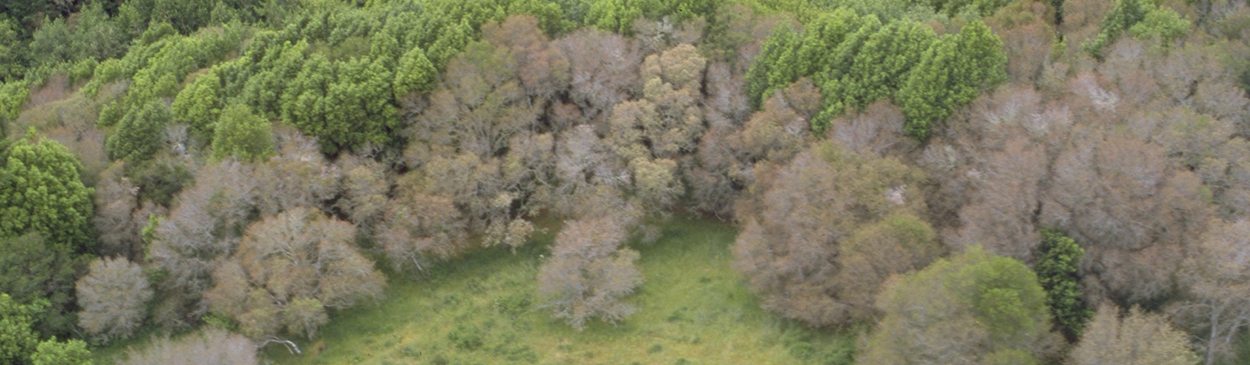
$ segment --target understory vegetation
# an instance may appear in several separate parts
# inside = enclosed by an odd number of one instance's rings
[[[1129,364],[1235,364],[1250,360],[1250,61],[1250,6],[1239,0],[0,0],[0,364],[510,363]]]

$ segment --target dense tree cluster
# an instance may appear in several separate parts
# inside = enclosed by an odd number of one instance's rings
[[[1249,323],[1250,155],[1250,10],[1236,1],[1062,0],[833,0],[403,0],[350,2],[225,0],[0,1],[0,294],[0,363],[77,363],[89,356],[86,343],[126,337],[146,326],[181,331],[209,321],[247,337],[215,329],[134,351],[127,363],[257,363],[255,347],[294,336],[313,338],[336,312],[383,296],[388,274],[417,276],[473,249],[500,246],[517,253],[550,220],[555,239],[536,276],[541,308],[581,331],[595,318],[618,324],[636,310],[628,296],[645,287],[635,244],[654,241],[662,232],[655,226],[675,213],[717,216],[741,228],[731,252],[744,283],[779,315],[821,329],[865,328],[858,363],[1235,363]]]
[[[1134,308],[1122,315],[1119,308],[1112,305],[1101,306],[1091,322],[1079,345],[1073,349],[1068,363],[1076,365],[1126,363],[1171,364],[1196,364],[1199,358],[1190,349],[1185,333],[1172,328],[1163,316],[1144,312],[1138,308]]]
[[[747,76],[746,93],[757,110],[768,97],[802,77],[810,77],[820,88],[825,99],[820,112],[813,116],[811,128],[819,133],[829,129],[833,119],[850,110],[861,110],[876,100],[891,99],[902,107],[908,118],[906,133],[921,139],[927,138],[933,125],[945,121],[954,110],[971,102],[976,96],[1006,80],[1005,67],[1008,61],[1000,40],[979,20],[963,26],[958,34],[938,36],[931,28],[914,21],[903,19],[884,24],[874,15],[861,16],[846,8],[825,14],[806,25],[802,34],[798,34],[788,25],[780,25],[769,38]]]
[[[7,294],[0,293],[0,360],[12,364],[22,364],[26,363],[44,365],[62,364],[77,365],[91,363],[90,353],[85,342],[77,339],[70,339],[66,341],[57,341],[55,336],[43,341],[31,326],[46,308],[47,301],[37,300],[30,304],[21,304]]]
[[[774,175],[759,200],[759,212],[739,212],[747,221],[734,250],[739,267],[755,289],[765,294],[765,306],[815,325],[845,324],[874,316],[874,292],[887,277],[926,266],[942,252],[932,228],[914,215],[924,210],[924,201],[918,187],[923,177],[918,170],[905,166],[895,159],[858,155],[831,144],[821,144],[801,153]]]
[[[213,271],[214,288],[205,293],[205,298],[213,310],[229,316],[237,321],[243,333],[253,337],[275,334],[283,327],[290,333],[313,337],[319,327],[327,321],[326,308],[346,308],[354,305],[359,301],[380,296],[385,283],[384,277],[373,269],[373,263],[359,254],[351,244],[355,233],[352,224],[323,217],[319,212],[298,208],[261,221],[249,226],[235,253]]]
[[[922,271],[904,277],[892,284],[882,295],[880,306],[885,314],[858,360],[862,363],[885,364],[950,363],[1036,364],[1056,351],[1058,339],[1050,330],[1050,316],[1046,307],[1046,297],[1034,274],[1027,266],[1013,259],[993,255],[976,246],[950,259],[940,259]]]

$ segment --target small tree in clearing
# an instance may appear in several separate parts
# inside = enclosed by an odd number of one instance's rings
[[[556,238],[551,260],[544,264],[538,276],[538,290],[553,312],[553,317],[563,319],[571,326],[579,330],[584,329],[587,320],[592,317],[598,317],[608,322],[614,323],[627,317],[635,311],[634,307],[620,300],[631,293],[642,283],[641,274],[633,263],[640,257],[636,251],[620,248],[621,244],[628,238],[628,218],[618,215],[607,215],[602,217],[569,222]]]

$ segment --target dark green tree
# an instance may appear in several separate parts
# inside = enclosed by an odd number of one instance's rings
[[[1080,298],[1081,294],[1079,270],[1079,266],[1085,251],[1063,232],[1051,230],[1043,230],[1041,243],[1039,247],[1040,257],[1035,266],[1039,281],[1046,292],[1046,302],[1056,323],[1061,331],[1069,341],[1074,341],[1080,337],[1084,324],[1093,316],[1093,311],[1086,307]]]
[[[395,61],[402,56],[401,50],[397,39],[389,33],[382,31],[374,31],[370,37],[369,47],[370,47],[368,57],[373,60],[381,60],[388,69],[394,69],[396,65]]]
[[[10,81],[23,77],[25,70],[26,58],[28,54],[25,50],[27,45],[21,41],[18,24],[6,17],[0,16],[0,82]]]
[[[28,21],[37,16],[41,17],[45,15],[47,11],[51,9],[51,3],[47,1],[17,0],[0,0],[0,13],[7,15],[18,22]]]
[[[1013,2],[1012,0],[925,0],[925,2],[935,10],[946,14],[949,16],[954,16],[966,10],[971,10],[983,16],[987,16],[993,14],[996,10]]]
[[[46,309],[46,301],[41,299],[31,304],[21,304],[6,293],[0,292],[0,364],[57,365],[91,365],[91,356],[85,342],[78,340],[70,340],[66,342],[57,342],[55,337],[40,343],[38,334],[31,327]]]
[[[717,0],[601,0],[597,1],[587,1],[589,8],[585,15],[585,24],[621,34],[632,35],[634,22],[637,18],[661,19],[668,18],[676,22],[680,22],[699,17],[711,18],[715,13],[718,6],[721,1]]]
[[[419,48],[413,48],[402,55],[399,62],[399,67],[395,73],[395,79],[393,83],[394,96],[398,98],[413,92],[423,94],[433,90],[437,84],[437,76],[438,72],[431,61],[427,58],[424,51]]]
[[[78,20],[74,25],[72,43],[69,45],[73,51],[75,58],[66,61],[75,61],[85,58],[93,58],[97,60],[102,60],[112,58],[119,58],[125,55],[130,38],[115,25],[103,8],[103,2],[88,2],[78,14]]]
[[[120,57],[124,55],[129,37],[116,27],[102,8],[99,2],[84,7],[71,28],[64,19],[54,19],[35,31],[29,46],[35,65],[41,64],[54,65],[63,62],[73,62],[86,58],[103,59]]]
[[[76,57],[69,46],[72,42],[72,34],[64,19],[58,19],[45,20],[45,24],[33,33],[29,48],[32,59],[34,65],[46,64],[53,65]]]
[[[132,109],[124,115],[112,134],[107,138],[105,147],[111,159],[118,160],[143,161],[156,154],[163,144],[165,128],[172,120],[172,114],[164,102],[158,99],[153,99],[140,107]]]
[[[832,68],[836,68],[836,61],[841,61],[832,56],[836,49],[850,36],[861,29],[868,20],[847,8],[840,8],[831,12],[822,14],[813,21],[805,26],[801,44],[798,51],[799,62],[803,62],[802,73],[806,75],[814,75]]]
[[[217,76],[216,72],[210,72],[199,77],[179,93],[172,105],[173,112],[175,120],[187,123],[195,135],[206,140],[213,135],[214,125],[220,117],[222,105],[221,94],[221,78]]]
[[[281,117],[290,124],[284,109],[290,102],[285,98],[292,94],[299,98],[300,92],[287,91],[288,83],[300,82],[308,77],[300,75],[302,71],[306,72],[305,61],[314,61],[319,56],[324,62],[326,57],[314,55],[310,57],[309,45],[306,41],[302,40],[294,43],[286,42],[279,45],[273,45],[256,52],[252,60],[257,62],[256,67],[260,69],[257,73],[246,78],[238,97],[242,101],[252,106],[257,113],[270,119]],[[324,78],[332,76],[332,71],[318,70]],[[303,109],[312,114],[313,109]]]
[[[25,138],[9,147],[4,165],[0,167],[0,238],[16,237],[31,232],[40,233],[54,245],[65,245],[75,252],[85,253],[94,252],[95,240],[91,220],[93,213],[92,189],[85,187],[79,177],[82,167],[76,157],[64,146],[54,140],[36,137],[32,129]]]
[[[400,119],[398,107],[394,105],[393,82],[396,76],[384,66],[384,60],[354,59],[332,63],[319,55],[315,55],[304,65],[304,69],[295,80],[290,81],[290,87],[283,96],[283,119],[307,134],[318,137],[323,153],[333,154],[343,150],[350,150],[367,143],[378,145],[390,145],[397,137]]]
[[[9,130],[8,121],[17,118],[21,111],[23,105],[28,98],[29,93],[28,82],[23,81],[14,81],[0,84],[0,128],[0,135],[7,135],[20,133],[22,131],[17,131]]]
[[[439,34],[438,38],[428,48],[426,55],[436,68],[442,69],[450,59],[460,52],[463,48],[473,40],[473,28],[466,20],[456,24],[445,26]]]
[[[890,23],[868,38],[860,50],[855,55],[850,69],[842,83],[847,93],[844,98],[846,106],[859,110],[875,101],[895,97],[897,93],[904,85],[913,66],[920,63],[925,51],[929,48],[937,37],[930,26],[911,20],[904,19]]]
[[[1008,79],[1005,69],[1007,60],[1002,41],[982,22],[976,21],[964,26],[958,35],[943,35],[925,53],[921,61],[911,72],[905,85],[899,92],[897,97],[907,118],[905,129],[908,134],[917,139],[927,139],[933,126],[945,121],[955,109],[967,105],[983,92],[989,90]]]
[[[818,71],[814,78],[820,87],[824,98],[822,108],[812,121],[813,132],[822,133],[829,125],[830,121],[845,112],[847,108],[854,106],[848,104],[860,90],[856,90],[857,85],[856,76],[852,75],[855,59],[860,55],[868,41],[875,35],[882,32],[882,25],[876,16],[864,16],[859,28],[848,34],[843,42],[830,50],[825,58],[828,59],[823,69]]]
[[[528,14],[538,18],[540,27],[546,34],[554,36],[574,29],[581,24],[581,20],[572,17],[575,15],[570,13],[574,4],[569,4],[578,1],[560,0],[555,1],[541,0],[524,0],[513,2],[508,9],[508,14]]]
[[[44,309],[41,304],[23,305],[12,299],[8,294],[0,293],[0,363],[9,364],[20,364],[26,361],[35,350],[38,344],[38,335],[31,329],[31,325]]]
[[[41,299],[48,305],[48,309],[38,316],[33,327],[45,336],[70,333],[77,320],[71,309],[74,300],[73,295],[75,279],[84,262],[84,256],[74,255],[67,246],[53,244],[47,241],[38,233],[29,233],[21,236],[9,238],[0,238],[0,292],[8,293],[13,299],[20,303],[33,303]]]
[[[274,146],[272,130],[269,122],[251,112],[248,106],[240,104],[235,104],[226,108],[221,114],[220,120],[217,122],[213,140],[213,157],[219,159],[230,157],[246,161],[263,160],[274,153]]]
[[[180,32],[184,34],[189,34],[206,25],[209,21],[215,0],[140,0],[152,3],[151,11],[149,19],[150,22],[167,22],[173,26]]]
[[[1064,4],[1065,0],[1045,0],[1045,2],[1050,8],[1054,12],[1054,16],[1053,23],[1057,25],[1063,23],[1063,13]]]
[[[817,84],[826,85],[840,80],[850,73],[854,59],[860,52],[867,41],[875,34],[879,33],[882,27],[881,21],[872,14],[861,18],[857,22],[857,27],[851,30],[839,44],[831,44],[824,52],[823,61],[819,65],[819,69],[811,70]]]
[[[334,65],[323,54],[313,54],[302,66],[302,70],[291,79],[286,81],[287,87],[281,97],[281,117],[283,121],[300,129],[306,133],[316,134],[315,130],[311,127],[317,118],[325,114],[325,105],[323,101],[326,91],[334,76]]]
[[[623,34],[629,34],[632,29],[632,25],[634,20],[643,16],[645,0],[641,1],[637,0],[605,0],[588,2],[590,6],[586,14],[585,22],[600,29]]]
[[[1088,40],[1082,45],[1082,49],[1089,53],[1096,58],[1102,59],[1102,52],[1104,48],[1114,42],[1118,36],[1146,18],[1148,12],[1155,9],[1154,3],[1149,0],[1118,0],[1114,8],[1108,12],[1100,24],[1098,35]]]
[[[790,24],[782,24],[775,28],[763,46],[761,53],[756,56],[746,76],[746,94],[753,109],[757,110],[761,108],[763,100],[768,97],[768,92],[779,85],[772,84],[773,80],[783,78],[783,75],[795,74],[797,79],[800,65],[793,63],[787,65],[780,62],[784,57],[789,61],[794,62],[798,60],[793,54],[801,44],[798,36]],[[791,54],[790,58],[785,56]]]
[[[191,185],[194,177],[186,165],[175,159],[154,159],[146,161],[125,164],[123,170],[125,175],[133,184],[139,188],[139,200],[147,200],[168,207],[172,205],[174,196],[186,186]]]

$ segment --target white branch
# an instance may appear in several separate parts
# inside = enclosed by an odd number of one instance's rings
[[[296,344],[291,341],[282,339],[275,337],[270,337],[263,342],[257,346],[258,348],[266,346],[271,343],[278,343],[284,345],[288,350],[292,354],[302,354],[302,353]]]

